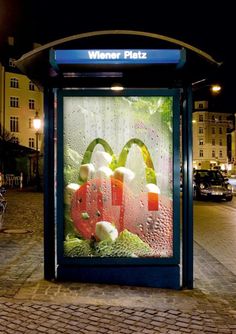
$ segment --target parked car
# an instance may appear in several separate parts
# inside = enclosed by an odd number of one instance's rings
[[[231,201],[233,197],[232,185],[228,182],[228,178],[224,177],[222,173],[218,170],[194,170],[193,177],[193,193],[194,199],[201,199],[205,198],[216,199],[224,199],[227,201]]]

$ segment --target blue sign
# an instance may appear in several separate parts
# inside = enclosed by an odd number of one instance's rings
[[[185,50],[173,49],[107,49],[91,49],[87,50],[55,50],[51,56],[51,60],[58,65],[63,64],[179,64],[183,64],[185,61]]]

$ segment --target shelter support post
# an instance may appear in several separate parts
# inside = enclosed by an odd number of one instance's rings
[[[44,96],[45,123],[44,134],[44,279],[51,280],[55,278],[55,235],[54,214],[55,210],[54,205],[55,188],[54,183],[54,93],[52,89],[45,89]]]
[[[187,87],[183,90],[184,100],[183,98],[182,127],[182,157],[183,187],[182,210],[182,275],[182,288],[193,289],[193,193],[192,188],[193,180],[192,173],[193,175],[192,160],[192,91],[191,87]]]

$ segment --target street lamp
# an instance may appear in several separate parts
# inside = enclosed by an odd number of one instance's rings
[[[196,101],[201,101],[205,100],[208,101],[208,110],[211,111],[216,111],[219,107],[219,106],[222,102],[222,95],[221,93],[223,89],[223,87],[219,84],[215,82],[210,82],[206,80],[208,79],[203,79],[192,83],[193,100]]]
[[[192,83],[192,86],[193,92],[201,90],[208,88],[212,94],[217,94],[221,92],[222,88],[222,86],[220,84],[216,83],[210,83],[206,80],[208,79],[203,79]]]
[[[39,140],[39,131],[41,127],[41,120],[38,115],[38,113],[36,110],[35,116],[33,120],[33,124],[34,128],[36,131],[36,183],[37,191],[41,190],[40,189],[40,184],[39,167],[39,150],[38,146]]]
[[[221,90],[221,86],[218,84],[212,84],[210,90],[211,88],[211,92],[214,94],[218,94]]]

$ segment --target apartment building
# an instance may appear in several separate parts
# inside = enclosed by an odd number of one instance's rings
[[[229,133],[227,138],[230,147],[229,162],[229,169],[231,173],[231,174],[236,175],[236,131],[234,127],[234,130]],[[236,114],[234,115],[235,119],[235,125],[236,123]]]
[[[208,101],[194,101],[194,111],[192,116],[193,124],[193,168],[199,169],[219,167],[223,170],[228,169],[227,138],[227,134],[229,129],[233,127],[233,121],[229,119],[230,114],[221,112],[214,112],[208,110]]]
[[[31,80],[19,72],[14,63],[15,59],[11,56],[11,51],[1,60],[0,69],[0,117],[1,133],[4,130],[10,134],[14,142],[27,147],[34,149],[36,148],[36,134],[33,125],[33,120],[37,113],[42,121],[43,115],[43,94]],[[38,147],[41,148],[42,138],[42,129],[40,132]],[[14,47],[14,39],[9,38],[9,47]]]
[[[37,86],[27,77],[21,73],[15,66],[15,60],[19,58],[26,50],[21,50],[19,46],[15,45],[14,38],[8,38],[8,42],[0,53],[0,145],[0,172],[6,181],[8,175],[18,175],[22,174],[24,179],[23,183],[28,185],[36,176],[36,170],[39,169],[39,172],[42,176],[43,157],[42,153],[43,135],[43,123],[37,135],[33,125],[33,121],[36,115],[43,121],[43,92],[39,90]],[[41,153],[36,153],[37,148]],[[13,142],[20,145],[12,145]],[[30,50],[33,47],[29,46]]]

